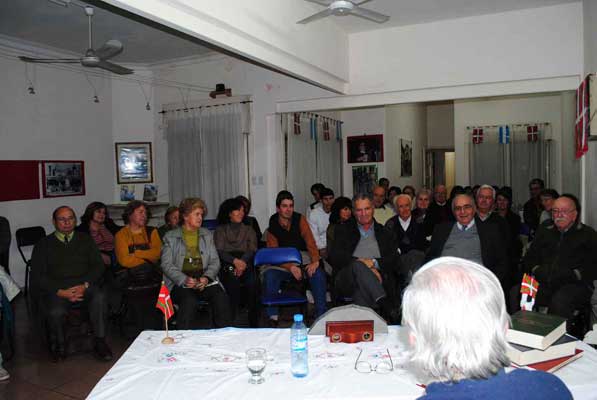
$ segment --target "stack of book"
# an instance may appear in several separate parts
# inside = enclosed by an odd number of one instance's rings
[[[511,316],[512,324],[506,335],[510,345],[508,355],[512,363],[518,366],[525,366],[548,372],[553,372],[582,356],[582,350],[576,349],[577,339],[566,334],[566,319],[557,316],[529,311],[520,311]]]

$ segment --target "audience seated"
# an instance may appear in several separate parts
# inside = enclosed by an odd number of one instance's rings
[[[320,263],[320,256],[312,233],[306,218],[301,214],[294,212],[294,198],[290,192],[283,190],[276,196],[276,206],[277,212],[270,217],[266,242],[268,247],[293,247],[301,251],[303,262],[306,266],[304,270],[295,264],[283,264],[276,268],[269,268],[263,273],[264,289],[267,296],[273,296],[278,293],[282,282],[294,279],[298,281],[308,278],[315,305],[315,317],[322,315],[326,310],[326,276]],[[278,316],[278,309],[269,306],[266,311],[271,326],[277,326]]]
[[[523,266],[526,272],[532,274],[539,283],[539,288],[535,303],[536,306],[549,306],[549,312],[570,319],[573,315],[574,311],[588,305],[594,288],[592,283],[597,277],[597,233],[590,227],[581,223],[579,219],[581,209],[579,201],[574,195],[564,194],[554,202],[552,210],[553,222],[540,225],[535,237],[523,260]],[[511,311],[519,310],[520,284],[511,289]]]
[[[236,317],[237,310],[241,303],[241,285],[243,286],[248,307],[249,326],[257,328],[258,320],[256,289],[256,276],[253,264],[253,258],[257,249],[257,238],[254,229],[250,226],[243,224],[244,214],[244,204],[237,198],[225,200],[220,206],[217,218],[218,224],[214,233],[214,242],[222,265],[220,269],[219,276],[229,298],[231,306],[232,320]]]
[[[510,321],[505,308],[504,296],[498,280],[489,270],[473,262],[453,257],[441,257],[425,265],[416,272],[404,294],[402,325],[408,329],[411,348],[410,359],[411,363],[419,373],[420,382],[426,384],[426,392],[420,399],[430,400],[449,399],[572,399],[571,393],[560,379],[554,375],[540,371],[532,371],[522,368],[507,372],[510,362],[506,354],[508,346],[506,334]]]
[[[164,224],[158,228],[158,234],[161,240],[164,236],[168,231],[178,228],[179,224],[179,211],[178,207],[174,206],[170,206],[166,211],[164,217]]]
[[[334,231],[334,240],[328,245],[328,260],[332,267],[336,294],[343,297],[351,297],[355,304],[372,308],[381,312],[386,319],[391,322],[397,322],[400,298],[398,277],[399,263],[397,256],[397,242],[393,232],[377,222],[373,217],[373,201],[369,195],[359,194],[353,198],[353,209],[357,220],[350,220],[343,224],[336,225]]]
[[[164,281],[170,291],[173,301],[178,307],[176,318],[178,330],[197,329],[197,316],[199,309],[199,300],[207,300],[212,310],[214,323],[217,328],[225,327],[231,325],[231,316],[229,300],[218,278],[221,265],[211,231],[201,227],[206,209],[205,203],[200,198],[187,198],[182,201],[179,207],[182,226],[166,233],[161,251],[161,263],[164,274]]]
[[[386,203],[394,204],[393,203],[393,201],[394,197],[402,193],[400,187],[396,186],[392,186],[388,189],[387,194],[387,199]]]
[[[518,264],[518,260],[514,260],[512,256],[512,249],[514,245],[513,240],[518,237],[517,233],[515,237],[511,236],[509,224],[495,212],[495,201],[497,192],[494,187],[487,185],[482,185],[477,192],[476,198],[477,216],[480,224],[493,224],[497,226],[500,235],[503,240],[504,248],[503,250],[507,252],[510,262],[510,271],[512,266]]]
[[[346,223],[354,219],[352,212],[352,202],[349,198],[341,196],[341,197],[336,198],[332,206],[329,218],[330,225],[329,223],[326,234],[326,255],[328,250],[331,246],[331,242],[335,239],[335,232],[336,226]]]
[[[475,216],[476,212],[476,207],[472,197],[466,194],[458,194],[452,202],[452,208],[456,221],[439,224],[434,228],[431,244],[427,256],[427,261],[443,256],[450,256],[463,258],[485,266],[495,274],[505,289],[509,283],[509,265],[508,254],[500,230],[496,224],[483,224],[479,218]]]
[[[538,178],[530,180],[529,189],[531,198],[524,204],[523,211],[523,215],[524,223],[526,223],[532,232],[536,231],[538,227],[540,219],[540,216],[543,210],[540,197],[540,193],[544,188],[544,181]]]
[[[412,211],[412,215],[415,221],[420,224],[423,224],[426,237],[431,236],[433,229],[433,224],[431,220],[431,213],[429,213],[429,207],[431,200],[431,190],[424,188],[419,190],[416,196],[416,202],[414,210]]]
[[[242,202],[244,210],[244,215],[243,224],[250,226],[255,230],[256,236],[259,248],[264,247],[264,243],[262,241],[263,235],[258,222],[256,218],[249,215],[251,208],[251,203],[249,199],[244,196],[240,195],[235,198]]]
[[[416,191],[414,187],[410,185],[405,185],[402,190],[402,194],[406,194],[410,196],[412,200],[413,198],[414,200]]]
[[[320,193],[322,207],[318,207],[311,212],[308,217],[308,221],[312,232],[321,258],[327,258],[327,229],[330,222],[329,219],[332,206],[334,202],[334,192],[328,188],[324,188]]]
[[[553,222],[551,210],[555,201],[559,196],[559,194],[556,190],[552,189],[543,189],[540,194],[541,203],[543,210],[540,215],[539,222],[541,224],[547,221],[549,223]]]
[[[431,232],[436,225],[453,220],[452,213],[450,209],[450,205],[447,199],[447,190],[445,185],[440,184],[435,187],[434,192],[434,196],[433,200],[429,206],[428,211],[430,223]]]
[[[412,216],[411,210],[412,206],[412,198],[407,194],[402,194],[395,197],[395,207],[399,214],[389,219],[385,226],[394,232],[400,253],[400,259],[401,269],[400,274],[408,280],[414,271],[421,266],[425,258],[425,251],[428,245],[423,224],[416,222]]]
[[[316,183],[311,186],[311,193],[314,199],[314,201],[310,206],[309,210],[306,210],[309,212],[315,208],[317,207],[321,207],[321,197],[320,192],[326,187],[322,184],[320,183]]]
[[[380,186],[375,186],[373,190],[374,218],[379,224],[384,225],[389,219],[395,215],[395,212],[393,208],[390,204],[386,204],[386,191],[384,187]]]
[[[511,253],[513,262],[512,267],[516,269],[521,258],[522,254],[522,243],[520,239],[521,220],[520,216],[511,210],[511,192],[502,188],[496,195],[496,211],[498,215],[506,221],[508,227],[511,240]],[[517,282],[522,276],[515,274],[514,278]]]
[[[74,211],[70,207],[62,206],[53,211],[52,219],[56,230],[35,245],[32,254],[32,287],[36,292],[40,308],[48,325],[51,355],[54,362],[65,358],[65,338],[63,326],[64,319],[72,305],[80,304],[88,310],[95,338],[94,354],[99,360],[108,361],[112,359],[112,353],[105,340],[107,325],[107,298],[101,284],[105,268],[98,248],[90,236],[81,232],[75,232],[76,219]]]
[[[90,235],[97,245],[100,251],[103,261],[106,266],[111,266],[114,253],[114,235],[122,228],[115,224],[113,220],[109,217],[106,205],[100,202],[91,202],[86,208],[81,220],[81,224],[76,227],[76,230]]]

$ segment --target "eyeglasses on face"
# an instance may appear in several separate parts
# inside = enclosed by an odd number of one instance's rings
[[[393,371],[394,367],[392,359],[388,349],[386,349],[389,361],[383,360],[376,364],[372,366],[368,361],[360,361],[363,350],[361,349],[357,358],[355,362],[355,370],[360,373],[369,373],[373,372],[381,374],[387,374]]]
[[[455,212],[468,211],[472,210],[473,208],[474,207],[470,204],[465,204],[467,205],[459,206],[455,206],[454,209]]]
[[[560,215],[558,214],[565,215],[569,215],[576,211],[576,209],[566,210],[568,209],[560,209],[552,208],[551,213],[552,211],[552,215]]]

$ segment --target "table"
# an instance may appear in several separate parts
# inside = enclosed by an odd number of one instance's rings
[[[407,343],[405,330],[397,326],[389,326],[389,333],[376,335],[374,343],[333,344],[324,336],[309,336],[309,375],[305,378],[294,378],[290,372],[289,329],[243,329],[229,328],[214,330],[178,331],[170,332],[177,342],[173,345],[161,345],[164,331],[146,331],[141,333],[125,353],[92,390],[88,398],[93,400],[112,399],[226,399],[241,400],[245,399],[282,400],[305,399],[415,399],[423,393],[412,373],[405,368]],[[572,391],[575,399],[597,399],[597,351],[583,343],[578,344],[586,352],[582,358],[556,372]],[[244,351],[251,347],[265,347],[268,352],[268,364],[264,372],[265,383],[256,386],[248,383],[249,373],[245,364]],[[387,356],[386,349],[390,352],[396,370],[386,375],[373,373],[363,374],[354,370],[354,363],[361,349],[365,358],[373,365]]]

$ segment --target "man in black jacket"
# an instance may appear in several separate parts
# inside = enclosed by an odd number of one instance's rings
[[[356,220],[336,226],[334,243],[328,248],[328,261],[332,266],[335,285],[337,295],[352,297],[355,304],[380,310],[390,322],[397,322],[399,310],[399,288],[397,280],[398,263],[397,242],[392,231],[384,227],[375,221],[373,217],[374,210],[372,198],[368,195],[358,194],[353,199],[353,210]]]
[[[579,222],[580,204],[574,195],[564,194],[554,202],[552,210],[552,222],[540,224],[531,246],[523,259],[523,265],[527,273],[533,274],[539,283],[539,288],[536,300],[536,306],[549,306],[549,312],[570,319],[575,310],[589,304],[593,289],[593,282],[597,277],[597,233],[590,227]],[[516,285],[512,290],[510,298],[512,311],[519,308],[520,294],[520,285]]]
[[[65,205],[55,209],[52,217],[56,231],[42,239],[35,245],[32,255],[32,290],[38,297],[42,310],[49,324],[52,360],[57,361],[65,357],[65,340],[63,326],[63,320],[72,305],[80,303],[88,309],[95,337],[94,356],[103,361],[112,360],[112,353],[105,341],[107,322],[107,299],[101,284],[105,268],[99,251],[93,239],[85,233],[75,232],[76,218],[73,210]]]
[[[472,197],[467,194],[460,194],[455,197],[452,203],[452,210],[457,222],[446,222],[435,227],[426,262],[441,256],[453,256],[467,259],[478,263],[486,267],[496,275],[505,291],[509,289],[509,261],[504,241],[497,224],[484,224],[475,216],[476,208]]]

